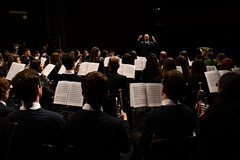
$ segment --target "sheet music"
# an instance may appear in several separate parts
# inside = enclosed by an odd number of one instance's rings
[[[83,99],[82,92],[81,83],[78,82],[74,83],[76,82],[71,82],[71,84],[69,88],[68,102],[67,105],[76,106],[82,106],[83,104]]]
[[[216,84],[219,80],[220,79],[220,75],[218,71],[219,70],[212,70],[214,71],[210,71],[204,72],[205,76],[207,80],[207,82],[209,89],[210,93],[214,93],[218,92],[218,86],[217,88]]]
[[[151,107],[160,106],[162,102],[162,93],[161,95],[162,88],[162,84],[160,83],[130,83],[130,106],[135,108],[140,107]]]
[[[56,65],[52,64],[49,63],[48,65],[44,67],[43,71],[40,73],[46,76],[47,77],[53,69],[55,66]]]
[[[229,72],[233,72],[229,70],[219,70],[220,77],[224,74]]]
[[[205,72],[204,73],[207,80],[207,82],[209,89],[210,93],[214,93],[218,92],[218,87],[216,85],[222,75],[226,73],[231,72],[230,70],[214,70]]]
[[[135,78],[135,66],[134,65],[126,64],[124,66],[123,76],[124,75],[128,78]]]
[[[53,103],[56,104],[68,105],[73,106],[77,106],[81,107],[83,104],[83,99],[81,86],[81,82],[65,81],[59,81],[56,88],[54,96],[54,100]]]
[[[181,66],[176,66],[176,70],[181,71],[179,72],[183,73],[182,68]]]
[[[59,68],[58,74],[62,74],[65,73],[66,69],[64,65],[61,65],[60,70]]]
[[[143,59],[139,58],[141,59],[136,59],[134,60],[135,70],[143,70],[145,68],[147,59],[141,58]]]
[[[160,106],[162,103],[162,84],[160,83],[147,83],[146,86],[147,92],[148,106],[152,107],[156,106]]]
[[[12,80],[12,79],[17,73],[21,71],[25,68],[26,64],[19,63],[15,62],[12,62],[11,66],[6,76],[7,81],[8,80]]]
[[[55,92],[54,99],[53,103],[56,104],[61,104],[66,105],[67,103],[68,96],[69,86],[69,81],[59,81],[56,88]]]
[[[240,67],[235,67],[237,68],[231,68],[232,72],[234,72],[240,74]]]
[[[104,67],[108,67],[108,65],[110,57],[105,57],[104,60]]]
[[[207,71],[217,70],[216,66],[206,66]]]
[[[93,71],[98,71],[99,63],[89,63],[89,64],[86,74]]]
[[[140,107],[145,107],[149,106],[147,104],[146,87],[145,83],[130,83],[130,106],[135,108]]]
[[[98,71],[99,63],[89,62],[85,62],[81,63],[81,64],[79,68],[78,75],[85,75],[90,72],[94,71]]]
[[[41,60],[41,64],[44,66],[45,66],[45,62],[47,59],[43,57],[41,57],[40,60]]]
[[[128,78],[135,78],[135,66],[130,64],[120,64],[120,67],[119,67],[117,72],[122,75],[124,75]]]
[[[124,64],[120,64],[120,65],[117,71],[119,75],[120,74],[123,75],[124,68]]]

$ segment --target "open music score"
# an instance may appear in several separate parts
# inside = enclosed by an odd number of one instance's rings
[[[140,107],[156,107],[161,105],[162,103],[162,92],[161,94],[162,88],[162,84],[160,83],[130,83],[130,106],[135,108]]]
[[[60,104],[64,105],[75,106],[82,107],[83,105],[83,99],[82,93],[81,82],[65,81],[59,81],[56,88],[55,92],[54,99],[53,103],[56,104]]]

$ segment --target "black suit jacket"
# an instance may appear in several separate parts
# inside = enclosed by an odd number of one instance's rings
[[[128,81],[126,76],[122,75],[119,74],[111,71],[109,71],[106,75],[109,79],[110,80],[109,91],[110,94],[119,94],[119,89],[123,89],[124,94],[127,95],[128,95],[129,85]]]
[[[117,105],[116,104],[115,96],[113,95],[120,95],[120,93],[119,89],[122,89],[122,96],[123,106],[122,106],[124,111],[128,113],[126,114],[129,116],[131,115],[129,106],[127,101],[129,100],[129,85],[127,77],[123,75],[121,75],[115,72],[109,71],[106,75],[109,79],[110,80],[109,91],[109,95],[106,100],[103,106],[104,111],[110,115],[116,117],[117,113],[116,110],[116,106],[115,108],[113,107]],[[120,96],[117,96],[119,101],[120,103]],[[129,119],[130,121],[132,120],[130,119]]]
[[[155,53],[157,48],[157,42],[150,41],[144,42],[146,41],[137,41],[136,44],[138,56],[141,56],[146,57],[151,53]]]
[[[26,57],[25,55],[22,55],[21,59],[20,57],[21,63],[28,65],[29,65],[31,61],[30,57]]]
[[[131,144],[130,141],[129,125],[128,121],[123,121],[119,119],[112,117],[101,111],[92,111],[80,109],[67,117],[67,136],[68,144],[78,147],[79,151],[76,156],[80,159],[83,158],[92,159],[117,160],[121,159],[119,157],[120,152],[125,153],[130,151]]]
[[[4,117],[3,118],[5,117],[15,109],[8,107],[2,103],[0,101],[0,117]]]
[[[64,117],[60,114],[56,112],[51,111],[41,108],[36,110],[16,110],[10,113],[5,120],[5,124],[3,128],[2,134],[0,138],[1,143],[0,148],[7,149],[8,144],[11,142],[12,146],[10,151],[13,152],[10,156],[14,156],[14,152],[19,150],[19,151],[23,152],[25,147],[38,145],[43,144],[50,144],[55,147],[58,152],[59,156],[63,151],[65,145],[66,140],[65,127],[66,125]]]
[[[176,104],[178,105],[173,105],[161,106],[157,107],[150,111],[148,113],[144,121],[144,128],[142,132],[142,134],[138,140],[135,139],[136,143],[140,145],[139,147],[141,148],[147,153],[149,148],[148,148],[151,143],[153,139],[169,138],[173,138],[184,137],[192,136],[195,126],[195,116],[193,112],[188,106],[181,104]]]
[[[56,83],[58,83],[58,81],[70,81],[81,82],[82,81],[82,77],[77,75],[78,74],[73,73],[75,74],[66,74],[62,73],[64,74],[59,75],[56,80]]]

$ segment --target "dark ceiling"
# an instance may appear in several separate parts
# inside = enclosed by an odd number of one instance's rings
[[[61,42],[61,47],[66,50],[73,48],[77,48],[81,50],[96,45],[103,49],[115,50],[121,54],[135,48],[135,41],[139,34],[148,33],[155,36],[159,43],[159,50],[166,50],[175,54],[184,49],[195,52],[197,47],[202,46],[209,46],[215,49],[216,52],[223,51],[233,54],[239,49],[237,48],[239,33],[240,16],[239,4],[230,1],[224,2],[210,3],[210,1],[165,1],[153,0],[131,1],[127,0],[115,1],[91,1],[63,0],[9,0],[0,5],[1,20],[3,20],[1,32],[2,38],[0,42],[5,48],[10,46],[14,43],[21,43],[25,41],[32,47],[39,47],[45,43],[49,43],[58,48]],[[24,19],[22,15],[9,14],[9,10],[22,11],[28,11],[27,19]]]

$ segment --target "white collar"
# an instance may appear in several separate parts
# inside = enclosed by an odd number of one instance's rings
[[[173,101],[169,99],[166,99],[162,101],[162,105],[165,106],[169,106],[176,105]]]
[[[39,103],[35,102],[33,102],[32,105],[33,106],[29,108],[32,110],[36,110],[42,107],[41,106]],[[26,110],[26,109],[23,103],[22,102],[22,107],[21,105],[20,110]]]
[[[82,108],[83,110],[94,111],[96,111],[87,103],[86,102]],[[101,106],[100,111],[103,111],[103,108]]]
[[[64,74],[74,74],[74,70],[65,70]]]
[[[6,102],[2,101],[0,101],[2,103],[6,106]]]

